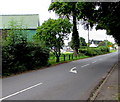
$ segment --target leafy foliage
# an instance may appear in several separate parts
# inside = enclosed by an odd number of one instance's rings
[[[104,29],[106,30],[108,35],[112,35],[115,39],[118,44],[120,44],[120,34],[119,36],[120,30],[119,31],[120,25],[120,19],[119,21],[120,15],[120,11],[119,13],[120,7],[120,2],[98,2],[94,3],[96,2],[92,2],[90,3],[86,3],[82,5],[82,10],[79,18],[84,18],[84,20],[85,20],[93,25],[94,24],[98,25],[97,26],[96,29]],[[85,9],[88,8],[90,9]]]
[[[85,46],[87,46],[87,44],[84,38],[82,37],[80,37],[80,47]]]
[[[24,71],[34,69],[34,68],[43,66],[47,65],[49,54],[49,50],[46,49],[41,47],[38,45],[32,43],[32,44],[27,42],[27,38],[26,37],[23,29],[16,25],[18,24],[14,22],[10,22],[12,23],[11,25],[11,29],[8,31],[7,36],[4,40],[3,38],[2,53],[2,68],[3,76],[6,76],[7,75],[19,73]]]
[[[120,19],[119,21],[120,15],[120,11],[119,13],[120,7],[120,2],[114,2],[110,3],[101,3],[97,4],[99,5],[99,8],[97,14],[99,13],[98,20],[97,19],[98,24],[97,29],[102,28],[102,29],[106,29],[107,30],[107,34],[112,35],[113,35],[113,36],[116,40],[116,42],[120,44],[120,34],[119,36],[120,30],[119,31],[120,25]]]
[[[102,47],[93,48],[79,49],[79,52],[83,53],[87,56],[94,56],[108,53],[110,52],[109,48],[105,46],[100,46]]]
[[[43,41],[43,45],[44,43],[46,47],[52,49],[50,50],[54,51],[54,53],[57,59],[58,60],[55,60],[59,62],[60,50],[64,44],[64,40],[67,39],[68,39],[68,35],[71,31],[71,27],[72,25],[69,21],[68,19],[62,19],[60,18],[56,20],[50,19],[49,19],[43,23],[39,28],[38,26],[37,33],[35,36],[37,36],[40,41]]]
[[[109,40],[105,40],[101,42],[97,45],[100,46],[110,46],[111,45],[112,46],[113,45],[112,42],[107,41]]]
[[[80,37],[79,42],[80,40],[79,45],[80,43],[80,48],[82,48],[86,46],[87,46],[87,44],[84,38],[82,37]],[[68,41],[68,45],[73,49],[72,42],[71,40],[69,43]]]
[[[46,65],[48,60],[49,54],[48,50],[45,49],[40,47],[40,46],[35,45],[31,44],[26,44],[28,45],[21,43],[17,44],[7,46],[3,46],[2,49],[2,56],[3,54],[2,59],[3,75],[15,74],[21,72],[28,70],[31,70],[36,68],[37,67],[45,66]]]
[[[77,29],[77,17],[79,13],[78,9],[77,8],[77,4],[79,3],[75,2],[55,2],[51,3],[51,4],[48,10],[52,10],[56,12],[55,13],[59,15],[59,16],[63,18],[64,17],[70,18],[71,16],[73,18],[72,23],[73,21],[73,25],[72,40],[72,45],[74,49],[75,53],[78,53],[79,43],[79,35]]]

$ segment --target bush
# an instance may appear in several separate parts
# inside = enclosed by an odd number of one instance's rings
[[[110,51],[109,47],[105,46],[101,46],[97,48],[101,49],[101,51],[105,53],[110,52]]]
[[[49,54],[49,50],[45,48],[43,48],[35,44],[34,45],[34,46],[31,44],[28,45],[29,53],[27,55],[29,58],[29,62],[26,64],[28,64],[27,67],[29,70],[32,65],[32,68],[34,68],[47,65],[48,63]]]
[[[88,56],[94,56],[108,53],[109,52],[110,52],[109,48],[104,46],[100,46],[102,47],[93,48],[83,49],[79,49],[79,52],[82,53],[83,53]]]
[[[39,67],[47,65],[49,56],[49,51],[47,49],[43,48],[39,47],[41,46],[25,43],[16,43],[18,44],[3,46],[2,49],[2,59],[3,75],[9,75],[14,73],[14,74],[28,70],[31,70],[37,68],[35,67]]]
[[[47,65],[48,60],[49,56],[49,51],[45,48],[43,48],[36,44],[30,43],[28,43],[27,38],[28,32],[24,29],[22,25],[13,20],[14,21],[11,21],[9,25],[10,25],[9,30],[7,30],[5,35],[8,35],[5,37],[3,37],[2,42],[3,45],[2,50],[2,59],[3,75],[7,75],[14,74],[28,70],[35,69],[37,67],[39,67]]]

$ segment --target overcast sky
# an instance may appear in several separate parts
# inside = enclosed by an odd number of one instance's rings
[[[3,14],[39,14],[40,20],[40,24],[41,24],[46,20],[50,18],[56,19],[57,17],[54,12],[48,12],[48,8],[51,2],[51,0],[1,0],[0,11],[0,15]],[[104,30],[100,30],[96,31],[94,28],[91,32],[90,30],[90,41],[91,39],[98,40],[106,40],[106,39],[112,42],[114,42],[114,40],[111,36],[107,36],[106,33],[106,31]],[[80,36],[85,38],[87,40],[85,41],[89,41],[87,39],[88,31],[85,31],[83,28],[83,26],[79,25],[79,34]],[[65,41],[66,45],[68,41]],[[70,37],[71,39],[71,35],[70,33]]]

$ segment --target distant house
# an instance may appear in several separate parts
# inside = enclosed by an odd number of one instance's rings
[[[9,26],[9,25],[11,21],[15,21],[17,23],[21,23],[24,30],[25,29],[28,33],[28,40],[32,40],[32,37],[36,32],[37,27],[40,26],[39,19],[39,15],[37,14],[20,14],[18,15],[0,15],[0,35],[2,35],[3,28],[5,31],[6,29],[6,31],[10,29]]]
[[[62,53],[67,52],[73,52],[72,48],[66,45],[64,45],[62,50],[61,48],[61,52],[64,52]]]
[[[97,47],[98,46],[101,41],[102,43],[102,40],[93,40],[93,39],[89,41],[90,45],[90,47]]]
[[[92,45],[91,43],[89,47],[97,47],[97,45],[92,42]]]
[[[91,45],[93,42],[96,46],[97,45],[101,42],[103,41],[101,40],[93,40],[93,39],[89,41]]]

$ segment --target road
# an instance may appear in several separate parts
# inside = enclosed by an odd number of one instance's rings
[[[54,66],[40,70],[30,72],[15,76],[6,78],[5,77],[2,81],[2,97],[0,100],[85,100],[88,98],[89,94],[92,90],[98,83],[101,79],[101,78],[105,76],[106,74],[115,63],[117,63],[118,59],[118,52],[114,52],[109,54],[98,56],[90,58],[83,59],[67,63]]]

